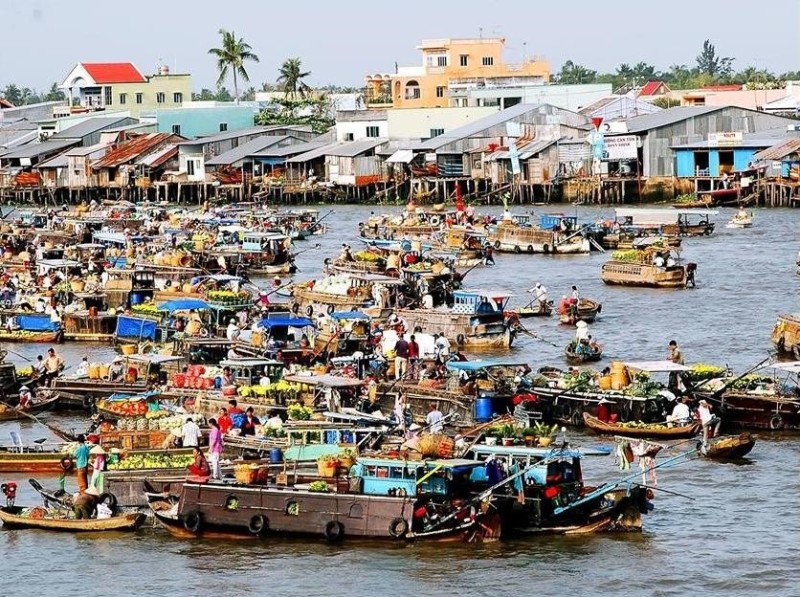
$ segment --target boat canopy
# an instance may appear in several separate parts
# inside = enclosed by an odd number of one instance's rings
[[[220,367],[242,368],[245,367],[255,367],[272,366],[279,365],[283,367],[284,363],[276,360],[255,358],[239,358],[235,359],[226,359],[219,362]]]
[[[329,315],[332,319],[341,320],[368,320],[372,318],[368,314],[358,311],[342,311],[340,312],[334,312]]]
[[[719,213],[715,210],[703,209],[651,209],[629,208],[619,208],[615,210],[616,220],[624,220],[629,218],[634,225],[660,225],[676,224],[682,215],[685,219],[691,216],[706,217]]]
[[[529,457],[536,459],[542,459],[555,456],[562,456],[572,458],[581,458],[584,456],[603,456],[611,454],[611,449],[602,446],[593,448],[582,448],[579,450],[568,449],[538,448],[531,448],[523,446],[498,446],[474,445],[470,449],[475,455],[483,458],[490,455],[507,456],[512,456],[524,458]]]
[[[202,310],[209,309],[210,305],[204,300],[191,298],[186,298],[182,299],[176,299],[163,303],[158,306],[159,311],[166,311],[171,313],[176,311],[187,310]]]
[[[155,354],[135,354],[133,355],[129,355],[125,357],[128,361],[144,363],[152,365],[159,365],[164,363],[173,362],[184,360],[184,357],[178,356]]]
[[[452,361],[447,363],[447,368],[462,371],[477,371],[483,369],[498,367],[525,367],[527,363],[521,362],[515,362],[505,361],[495,362],[483,360],[475,360],[473,361]]]
[[[766,365],[762,368],[767,369],[771,369],[796,374],[800,374],[800,362],[782,362],[780,363],[775,363]]]
[[[648,372],[672,372],[687,371],[691,369],[684,365],[677,364],[667,360],[660,361],[652,361],[626,362],[622,363],[628,368]]]
[[[323,375],[294,375],[284,376],[284,381],[317,386],[323,386],[335,388],[356,387],[364,385],[364,381],[353,378],[347,378],[327,374]]]
[[[67,259],[42,259],[36,261],[36,265],[52,269],[71,268],[80,267],[82,264],[78,261]]]
[[[262,320],[259,326],[269,329],[273,327],[279,327],[283,326],[301,328],[311,326],[315,326],[315,323],[310,319],[302,317],[282,316],[272,316]]]

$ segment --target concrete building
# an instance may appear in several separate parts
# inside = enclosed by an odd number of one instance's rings
[[[466,106],[493,106],[503,110],[517,104],[547,104],[575,112],[580,110],[612,94],[612,84],[586,84],[584,85],[553,85],[503,86],[487,85],[453,92],[453,96],[463,98],[459,105]]]
[[[188,138],[206,136],[254,127],[255,112],[251,106],[221,102],[190,102],[189,104],[175,108],[156,109],[154,116],[157,122],[159,132],[168,132],[181,135]]]
[[[663,109],[651,103],[626,94],[627,95],[613,95],[605,97],[577,111],[589,118],[602,118],[604,122],[619,120],[625,120],[639,115],[655,113]]]
[[[505,38],[480,38],[475,39],[436,39],[424,40],[417,48],[421,53],[421,66],[397,67],[395,74],[371,74],[366,76],[365,93],[367,105],[376,107],[415,108],[429,107],[466,106],[466,100],[450,94],[481,86],[505,86],[538,85],[549,82],[550,75],[548,62],[540,59],[528,59],[524,54],[520,64],[507,64],[504,60]]]
[[[175,107],[191,101],[191,76],[187,74],[171,74],[166,66],[160,67],[157,74],[145,76],[131,63],[79,63],[73,67],[60,85],[67,93],[71,110],[103,110],[113,108],[128,110],[132,116],[137,117],[144,112],[151,112],[160,108]]]

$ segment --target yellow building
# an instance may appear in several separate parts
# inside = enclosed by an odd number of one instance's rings
[[[170,74],[168,66],[161,66],[157,74],[145,76],[131,63],[78,63],[70,72],[60,86],[67,93],[72,111],[81,111],[107,109],[127,110],[135,118],[144,113],[152,114],[157,109],[181,107],[184,103],[191,102],[191,76],[187,74]]]
[[[424,40],[418,47],[422,54],[422,65],[414,67],[398,67],[396,74],[376,74],[366,76],[365,94],[368,106],[401,108],[467,107],[467,90],[488,86],[505,87],[527,86],[547,83],[550,77],[549,66],[546,61],[539,59],[524,59],[522,64],[506,64],[503,60],[505,39],[500,38],[474,39],[444,39]]]

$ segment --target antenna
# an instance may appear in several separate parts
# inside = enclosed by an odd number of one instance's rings
[[[479,39],[483,39],[483,27],[480,27],[479,30]]]

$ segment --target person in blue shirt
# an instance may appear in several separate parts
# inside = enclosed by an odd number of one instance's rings
[[[78,445],[73,452],[73,456],[77,473],[78,488],[80,493],[84,493],[88,487],[88,465],[90,453],[90,449],[87,443],[84,435],[78,435]]]

